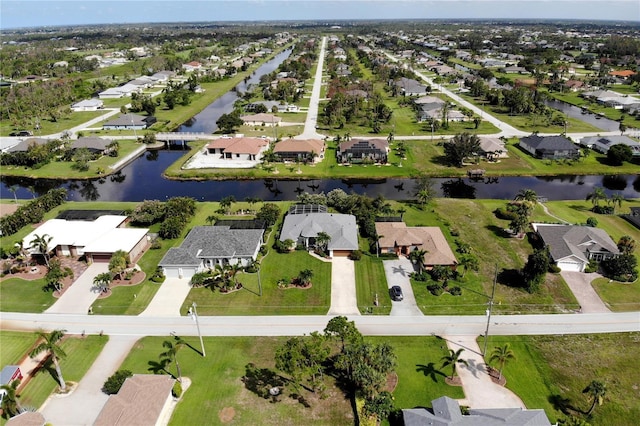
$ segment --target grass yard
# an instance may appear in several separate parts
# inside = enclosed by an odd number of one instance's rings
[[[35,343],[36,341],[36,336],[28,333],[17,332],[2,330],[0,333],[0,365],[4,366],[16,364],[20,362]]]
[[[615,281],[611,282],[606,278],[598,278],[591,283],[592,287],[595,289],[599,296],[611,310],[617,312],[640,311],[640,278],[632,283],[624,283]]]
[[[0,283],[0,311],[9,312],[42,313],[56,301],[51,292],[43,290],[46,284],[44,278],[31,281],[24,280],[20,278],[10,278],[4,277]]]
[[[340,389],[336,388],[331,378],[326,378],[328,399],[319,399],[305,390],[304,395],[308,400],[310,407],[306,407],[288,395],[292,390],[286,385],[278,403],[272,403],[246,388],[241,380],[246,372],[246,364],[254,363],[256,367],[274,370],[274,355],[276,347],[284,342],[285,338],[252,337],[214,338],[208,337],[204,339],[208,358],[203,359],[196,350],[186,347],[180,351],[178,355],[183,376],[188,377],[192,380],[191,386],[178,404],[170,421],[170,425],[215,425],[226,424],[221,418],[223,409],[233,417],[232,423],[239,425],[301,425],[353,425],[354,421],[350,402]],[[148,337],[139,341],[125,360],[121,367],[140,374],[149,373],[149,366],[158,362],[160,353],[164,351],[162,343],[167,338],[157,337]],[[200,347],[196,336],[184,339],[194,348]],[[168,367],[169,372],[176,374],[174,364]]]
[[[488,295],[490,295],[497,265],[499,273],[498,283],[496,287],[494,310],[504,314],[565,312],[578,308],[578,303],[560,276],[555,274],[547,274],[547,280],[538,293],[529,294],[524,289],[506,284],[513,281],[509,272],[523,268],[528,255],[533,251],[527,240],[505,237],[503,231],[508,225],[508,221],[496,218],[493,212],[496,208],[504,206],[505,201],[492,200],[438,199],[424,211],[411,204],[404,204],[406,211],[404,219],[408,226],[440,226],[451,247],[455,251],[455,239],[472,246],[472,254],[478,258],[479,270],[477,274],[469,272],[458,282],[449,281],[451,286],[458,285],[463,291],[461,296],[454,297],[449,295],[433,296],[426,289],[426,283],[414,283],[413,287],[419,305],[426,315],[459,313],[480,314],[485,311]],[[457,233],[458,237],[453,237],[451,233]]]
[[[99,116],[105,114],[105,111],[85,111],[83,112],[73,112],[62,117],[61,117],[55,122],[48,116],[43,118],[39,121],[40,127],[39,131],[32,128],[19,128],[9,125],[3,125],[1,128],[0,135],[7,136],[14,131],[31,130],[36,138],[42,135],[47,135],[61,132],[68,129],[75,127]]]
[[[520,396],[529,408],[544,408],[552,423],[566,416],[563,411],[573,413],[583,418],[590,405],[582,390],[593,380],[599,380],[605,383],[607,391],[603,405],[595,408],[590,424],[595,425],[635,425],[640,415],[640,394],[636,362],[638,345],[640,341],[640,333],[620,333],[616,334],[545,336],[504,336],[490,337],[489,348],[509,343],[517,358],[505,365],[504,374],[507,379],[507,387]]]
[[[388,287],[382,261],[382,259],[376,257],[368,252],[369,249],[367,241],[361,238],[360,244],[360,248],[363,252],[362,258],[354,263],[355,269],[355,274],[357,298],[358,307],[361,313],[369,313],[379,315],[388,315],[391,309],[388,296]],[[378,306],[374,306],[375,297],[376,293],[378,296]]]
[[[75,336],[68,336],[62,343],[63,350],[67,353],[67,357],[60,362],[61,371],[66,382],[79,382],[95,360],[108,340],[108,336],[85,336],[83,339]],[[30,407],[39,408],[58,385],[55,373],[55,368],[51,362],[48,362],[35,376],[27,385],[21,393],[20,397],[20,401],[23,407]],[[22,336],[31,336],[31,334],[27,333]],[[24,340],[32,341],[29,338]]]

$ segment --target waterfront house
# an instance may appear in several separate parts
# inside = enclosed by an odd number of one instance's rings
[[[231,160],[248,160],[252,161],[259,160],[262,155],[269,147],[269,143],[267,139],[263,138],[241,137],[236,137],[232,138],[220,138],[207,144],[207,155],[218,155],[220,159]]]
[[[579,157],[580,152],[577,146],[564,136],[541,136],[534,134],[521,138],[518,146],[538,159],[574,159]]]
[[[297,140],[299,139],[286,139],[275,144],[273,151],[281,161],[298,162],[320,162],[324,157],[325,147],[325,143],[323,140],[315,139]]]
[[[244,124],[245,125],[270,126],[279,126],[282,119],[272,114],[262,113],[258,113],[260,114],[246,115],[240,117]]]
[[[338,163],[352,163],[371,162],[383,164],[387,162],[388,154],[390,150],[388,141],[384,139],[354,139],[340,143],[336,154]]]
[[[426,268],[430,268],[436,265],[456,266],[457,261],[444,235],[439,227],[409,227],[403,222],[375,222],[376,234],[380,236],[378,243],[378,249],[380,253],[389,253],[407,256],[414,250],[426,250],[423,263]]]
[[[103,125],[103,129],[108,130],[140,130],[145,129],[149,127],[156,122],[156,118],[152,116],[143,116],[135,114],[121,114],[119,117],[104,124]]]
[[[615,145],[622,144],[630,147],[634,156],[640,156],[640,143],[624,135],[611,135],[609,136],[597,136],[585,137],[581,139],[581,145],[587,146],[587,147],[603,154],[606,154],[611,147]]]

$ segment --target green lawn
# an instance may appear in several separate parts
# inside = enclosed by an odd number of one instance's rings
[[[376,257],[368,252],[368,242],[362,238],[360,244],[363,254],[362,258],[354,263],[355,267],[355,274],[357,298],[358,307],[361,313],[369,313],[381,315],[386,315],[391,311],[391,306],[388,296],[388,287],[382,261],[382,259]],[[378,296],[378,306],[374,305],[376,293]]]
[[[608,391],[603,405],[595,409],[590,424],[632,425],[637,423],[640,413],[637,369],[636,364],[637,353],[636,349],[640,340],[640,333],[619,333],[617,334],[545,336],[508,336],[490,337],[488,353],[495,347],[509,343],[516,356],[515,360],[509,362],[504,369],[504,374],[507,379],[507,387],[515,392],[525,403],[528,408],[543,408],[552,422],[565,416],[559,408],[563,399],[567,411],[583,416],[582,412],[588,411],[589,403],[582,391],[592,380],[599,380],[605,383]]]
[[[8,278],[4,277],[0,283],[0,311],[9,312],[41,313],[52,305],[57,299],[53,297],[52,292],[43,290],[46,284],[44,279],[39,279],[31,281],[24,280],[20,278]]]
[[[68,129],[75,127],[99,116],[105,114],[105,111],[86,111],[82,112],[73,112],[61,118],[54,122],[48,116],[40,120],[40,128],[39,130],[19,128],[9,125],[1,125],[0,136],[8,136],[12,131],[29,130],[33,131],[34,137],[39,137],[42,135],[47,135],[61,132]]]
[[[0,333],[0,365],[5,366],[19,363],[24,357],[35,343],[36,341],[36,336],[31,334],[27,335],[26,333],[2,330]]]
[[[86,336],[83,338],[69,336],[63,341],[62,346],[63,350],[67,353],[67,357],[60,362],[61,371],[66,382],[79,382],[91,366],[108,340],[108,336]],[[27,385],[21,393],[20,397],[20,401],[23,407],[32,407],[39,408],[58,385],[55,374],[55,369],[51,363],[47,363],[35,376]],[[32,336],[29,334],[23,334],[26,336]]]
[[[611,282],[606,278],[598,278],[591,283],[592,287],[595,289],[599,296],[612,311],[620,312],[631,311],[640,311],[640,280],[630,283],[623,283],[615,281]]]
[[[340,390],[335,387],[332,379],[327,376],[327,399],[319,399],[305,390],[304,395],[311,407],[306,408],[296,400],[288,396],[292,389],[286,385],[278,403],[273,403],[260,397],[245,387],[241,379],[245,374],[245,366],[249,363],[253,363],[259,368],[267,368],[273,371],[275,348],[284,342],[285,338],[250,337],[216,338],[208,337],[204,339],[207,357],[203,359],[196,350],[187,347],[183,348],[178,355],[183,376],[190,378],[192,383],[177,406],[170,421],[170,425],[219,425],[223,423],[219,416],[224,408],[234,411],[233,424],[244,425],[279,425],[286,424],[297,425],[301,424],[318,425],[353,425],[353,413],[350,402]],[[163,351],[162,342],[167,338],[157,337],[148,337],[139,341],[124,362],[121,367],[140,374],[149,373],[150,363],[158,363],[159,355]],[[194,348],[200,348],[197,338],[192,337],[184,339]],[[175,374],[175,365],[169,365],[168,371]]]

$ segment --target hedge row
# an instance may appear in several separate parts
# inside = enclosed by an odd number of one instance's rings
[[[13,235],[26,225],[40,222],[47,212],[65,202],[67,195],[66,189],[62,188],[50,190],[45,194],[30,202],[19,207],[13,214],[0,218],[0,230],[3,236]]]

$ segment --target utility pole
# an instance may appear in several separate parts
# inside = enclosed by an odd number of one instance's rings
[[[191,315],[194,320],[196,324],[199,337],[201,346],[202,353],[203,357],[206,357],[205,349],[202,336],[199,325],[199,320],[196,308],[197,308],[197,306],[195,300],[192,304],[192,306],[189,310],[189,315]]]
[[[498,265],[496,264],[493,284],[492,293],[490,299],[488,303],[488,309],[486,310],[487,320],[484,343],[483,356],[486,356],[486,353],[488,341],[488,336],[492,311],[493,303],[495,294],[495,290],[497,281]]]

